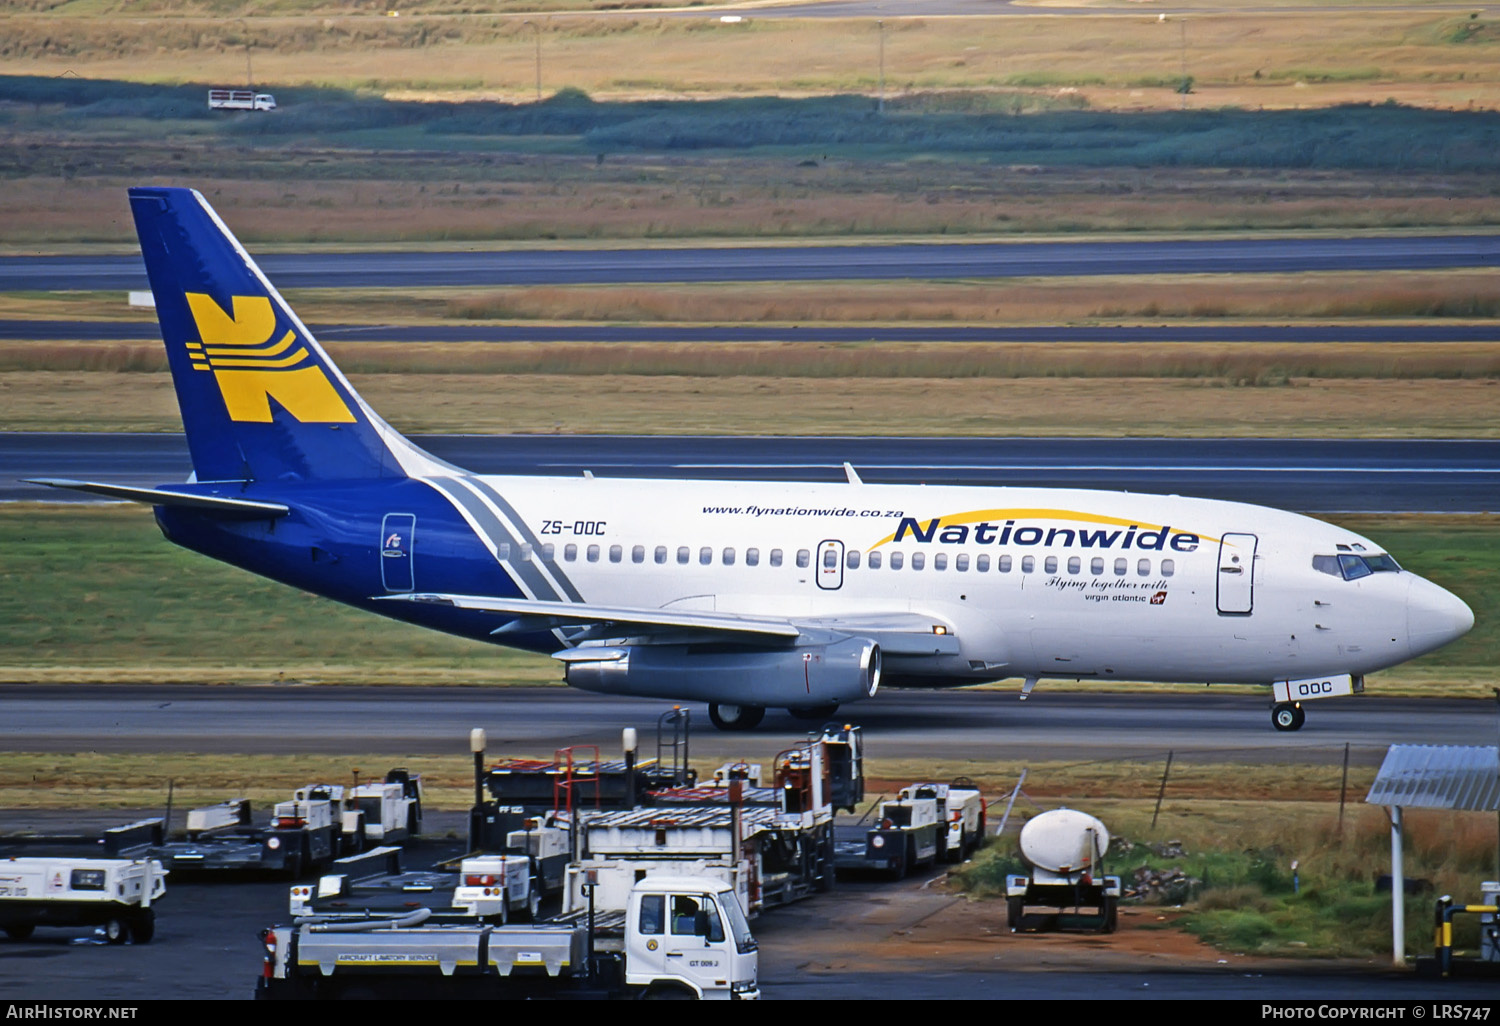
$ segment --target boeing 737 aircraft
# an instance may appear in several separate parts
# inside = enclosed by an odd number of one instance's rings
[[[1303,701],[1362,691],[1364,675],[1436,649],[1469,631],[1474,617],[1463,600],[1401,567],[1373,541],[1339,527],[1275,509],[1215,500],[1088,490],[873,485],[847,466],[847,483],[801,484],[474,475],[425,453],[394,430],[364,402],[198,192],[176,188],[134,188],[129,195],[191,452],[193,479],[152,489],[52,479],[39,482],[149,504],[170,541],[289,585],[391,617],[460,636],[554,655],[570,685],[594,692],[705,702],[721,730],[752,729],[772,706],[812,720],[874,695],[881,684],[944,687],[1019,677],[1024,698],[1041,678],[1257,684],[1272,687],[1274,727],[1294,731],[1304,723]]]

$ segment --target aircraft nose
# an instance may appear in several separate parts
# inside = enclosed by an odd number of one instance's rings
[[[1409,588],[1406,607],[1409,643],[1413,657],[1432,651],[1466,634],[1474,624],[1474,613],[1464,601],[1445,589],[1415,575]]]

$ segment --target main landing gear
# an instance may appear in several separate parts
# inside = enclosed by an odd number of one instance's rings
[[[1299,730],[1305,722],[1306,714],[1299,703],[1279,703],[1274,705],[1271,714],[1272,723],[1276,730],[1289,732]]]
[[[766,710],[763,706],[710,703],[708,708],[710,719],[717,728],[724,731],[747,731],[753,729],[763,721]]]

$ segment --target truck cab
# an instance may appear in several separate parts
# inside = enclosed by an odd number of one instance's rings
[[[667,996],[672,989],[687,991],[695,998],[758,999],[758,950],[747,917],[733,888],[723,881],[708,877],[648,876],[636,884],[630,895],[626,936],[626,985],[646,988],[646,996]]]

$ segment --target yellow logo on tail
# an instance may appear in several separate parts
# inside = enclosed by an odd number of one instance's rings
[[[291,329],[276,341],[276,316],[267,296],[233,296],[231,315],[210,296],[199,293],[185,293],[201,341],[186,343],[194,369],[213,372],[231,420],[238,422],[272,422],[271,397],[301,423],[352,423],[356,419],[321,368]]]

